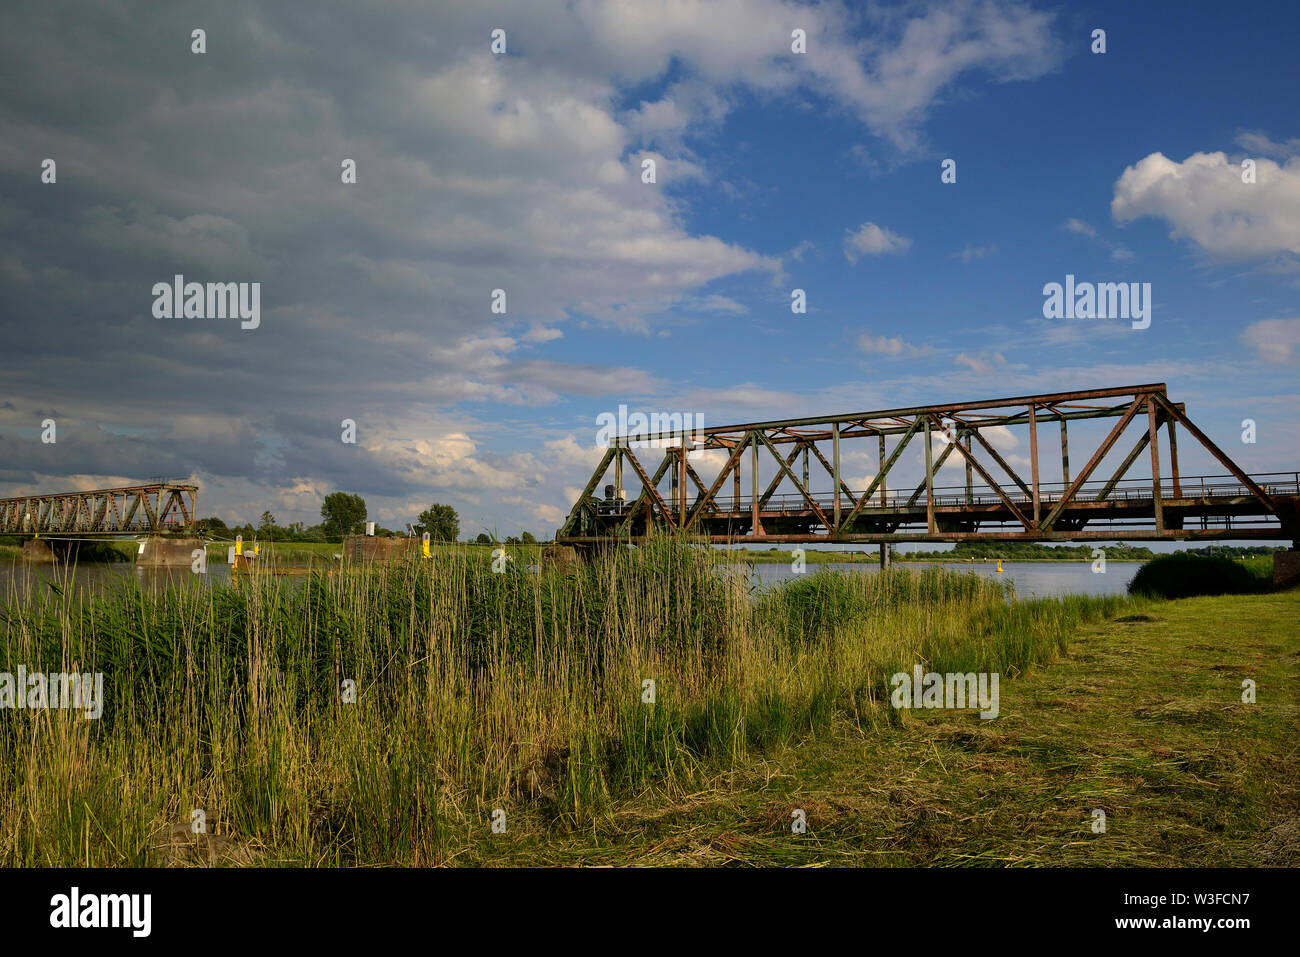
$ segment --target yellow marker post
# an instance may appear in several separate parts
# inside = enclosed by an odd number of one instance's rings
[[[257,543],[255,543],[253,553],[256,558],[260,553],[260,545]]]
[[[235,542],[235,553],[236,557],[242,557],[243,553],[243,547],[242,536],[237,536]]]
[[[421,542],[422,556],[425,558],[431,558],[430,545],[430,532],[424,532],[422,536],[422,544]]]
[[[997,559],[997,565],[996,570],[1000,575],[1003,571],[1001,559]]]

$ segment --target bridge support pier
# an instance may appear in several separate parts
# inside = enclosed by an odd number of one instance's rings
[[[53,564],[56,560],[55,552],[47,540],[34,538],[22,542],[22,559],[25,563],[36,564]]]
[[[1300,550],[1294,549],[1286,551],[1275,552],[1273,558],[1273,586],[1279,588],[1286,587],[1300,583]]]
[[[157,536],[150,536],[145,539],[144,550],[136,556],[136,566],[152,568],[169,567],[189,567],[194,560],[193,550],[205,547],[199,538],[164,538]]]
[[[891,547],[889,543],[880,543],[879,565],[882,570],[887,569],[891,566]]]

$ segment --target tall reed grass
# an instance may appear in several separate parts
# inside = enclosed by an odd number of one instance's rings
[[[106,704],[99,721],[68,711],[0,710],[0,865],[139,865],[167,863],[175,834],[187,834],[191,809],[205,810],[208,831],[262,864],[438,864],[467,832],[486,833],[491,809],[528,806],[562,828],[584,826],[608,812],[612,798],[651,786],[670,795],[752,752],[826,729],[836,712],[881,729],[900,719],[888,707],[888,675],[920,663],[932,670],[1017,672],[1058,652],[1079,622],[1114,616],[1128,598],[1017,601],[1009,588],[975,574],[896,568],[884,573],[820,572],[763,590],[713,552],[662,539],[573,569],[510,567],[493,574],[490,557],[468,551],[385,566],[352,566],[290,582],[261,572],[208,587],[144,587],[132,580],[102,591],[36,590],[0,608],[0,670],[104,672]],[[345,681],[355,682],[356,701],[344,702]]]

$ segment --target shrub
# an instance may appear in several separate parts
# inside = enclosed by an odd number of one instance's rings
[[[1263,582],[1247,568],[1232,559],[1179,553],[1161,556],[1146,563],[1140,568],[1127,588],[1130,594],[1161,598],[1180,598],[1204,595],[1239,594],[1263,591]]]

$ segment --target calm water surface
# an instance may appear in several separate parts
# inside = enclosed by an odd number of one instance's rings
[[[1125,593],[1129,582],[1141,566],[1139,562],[1124,563],[1108,562],[1105,573],[1096,574],[1091,571],[1091,562],[1035,562],[1013,563],[1003,561],[1001,574],[997,573],[997,563],[971,562],[941,563],[895,563],[900,567],[922,568],[940,564],[953,571],[973,572],[1000,580],[1014,581],[1017,596],[1024,597],[1046,597],[1074,594],[1100,595]],[[773,583],[797,576],[787,563],[753,565],[755,581]],[[808,563],[807,570],[810,574],[820,568],[849,572],[873,574],[879,571],[876,563],[834,563],[818,564]]]
[[[150,588],[175,583],[200,586],[230,580],[230,565],[210,561],[207,576],[195,575],[188,567],[167,569],[143,569],[127,563],[82,565],[73,569],[44,565],[27,565],[20,562],[0,562],[0,603],[25,592],[29,583],[35,588],[44,588],[47,581],[65,587],[70,581],[74,588],[110,585],[131,578]],[[938,564],[956,571],[971,571],[994,578],[1014,582],[1017,594],[1023,597],[1043,597],[1070,594],[1123,594],[1141,563],[1108,563],[1105,574],[1093,574],[1090,562],[1049,562],[1003,563],[1003,572],[998,574],[995,563],[910,563],[896,563],[917,569]],[[770,584],[797,576],[787,563],[753,565],[753,577],[756,582]],[[879,571],[875,562],[807,564],[809,574],[823,568],[849,573],[874,574]],[[299,581],[303,579],[291,577],[285,581]]]

